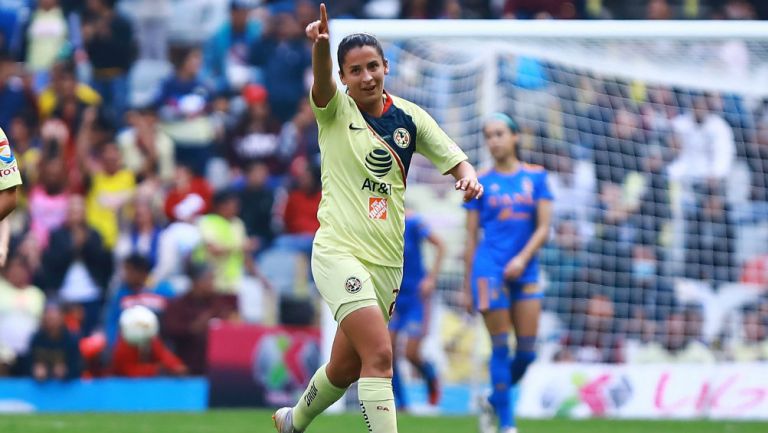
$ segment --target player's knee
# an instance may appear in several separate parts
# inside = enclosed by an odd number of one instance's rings
[[[360,378],[361,367],[360,363],[351,362],[347,362],[342,364],[336,363],[329,363],[326,368],[326,373],[330,382],[335,386],[341,388],[347,388]]]
[[[363,356],[363,370],[370,374],[380,377],[391,377],[392,373],[392,359],[393,361],[392,349],[390,345],[383,345],[381,346],[373,347],[368,350],[368,353]]]
[[[411,364],[416,365],[420,364],[421,362],[420,352],[418,347],[408,347],[406,348],[406,352],[405,354],[406,358]]]

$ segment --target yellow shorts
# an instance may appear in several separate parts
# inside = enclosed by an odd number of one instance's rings
[[[397,268],[377,265],[360,259],[350,254],[338,251],[330,247],[315,244],[313,248],[311,265],[314,279],[319,292],[330,308],[335,320],[339,323],[349,314],[359,309],[370,306],[379,306],[387,322],[390,319],[402,279],[402,267]]]

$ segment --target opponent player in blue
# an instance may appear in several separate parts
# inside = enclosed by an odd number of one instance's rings
[[[408,404],[397,366],[397,358],[398,338],[401,333],[407,337],[405,348],[405,357],[422,376],[427,384],[429,405],[437,405],[439,398],[439,383],[433,364],[421,358],[421,344],[429,325],[428,315],[431,297],[434,292],[442,260],[445,254],[445,247],[442,241],[423,221],[417,214],[407,210],[405,219],[404,240],[404,255],[403,278],[398,296],[394,314],[389,325],[392,340],[393,354],[393,390],[398,410],[406,410]],[[430,273],[426,273],[423,261],[422,245],[425,240],[434,246],[436,253]]]
[[[492,340],[492,353],[490,361],[491,395],[483,405],[487,409],[481,413],[480,426],[482,432],[496,431],[493,421],[493,414],[498,418],[499,430],[504,433],[516,432],[513,410],[510,400],[510,387],[517,384],[535,358],[535,343],[543,295],[537,283],[539,270],[537,252],[548,238],[553,197],[548,188],[546,171],[542,167],[526,164],[520,161],[517,154],[518,126],[512,118],[502,113],[495,113],[485,122],[483,130],[485,140],[494,162],[493,168],[478,177],[486,192],[482,199],[465,204],[467,211],[467,237],[465,291],[471,291],[471,308],[481,313]],[[517,344],[514,356],[510,358],[507,335],[514,326]]]

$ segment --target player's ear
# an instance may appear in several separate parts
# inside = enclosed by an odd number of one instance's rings
[[[343,83],[341,84],[347,85],[345,78],[345,77],[344,73],[343,68],[340,68],[338,72],[340,80]]]
[[[386,76],[389,72],[389,64],[388,59],[384,58],[383,57],[384,72]]]

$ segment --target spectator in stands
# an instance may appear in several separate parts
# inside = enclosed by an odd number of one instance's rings
[[[170,184],[173,180],[175,164],[175,154],[174,143],[166,133],[161,130],[158,121],[157,112],[152,107],[145,107],[132,112],[127,117],[127,123],[131,126],[119,134],[116,140],[120,148],[126,168],[132,171],[138,182],[148,180],[154,183]]]
[[[22,173],[22,178],[25,184],[32,185],[37,183],[40,169],[39,165],[42,154],[42,144],[38,126],[36,122],[36,115],[32,112],[26,112],[11,119],[10,125],[10,129],[4,129],[8,136],[8,138],[13,145],[13,151],[14,155],[21,167],[25,167]],[[0,95],[0,101],[5,96]]]
[[[637,244],[632,247],[631,276],[631,286],[623,299],[628,309],[628,314],[633,314],[638,307],[652,320],[659,320],[665,317],[675,305],[675,297],[673,289],[668,279],[662,276],[661,264],[657,256],[657,249],[651,245]]]
[[[670,314],[661,328],[663,332],[660,342],[648,344],[641,348],[636,352],[632,361],[638,363],[715,363],[715,356],[701,340],[687,336],[685,315],[681,310]]]
[[[134,39],[132,23],[122,16],[115,10],[116,0],[86,0],[87,10],[82,28],[82,37],[93,71],[93,86],[103,98],[105,105],[113,119],[121,124],[123,114],[127,106],[128,94],[128,73],[136,58],[137,48]]]
[[[228,140],[227,148],[228,158],[231,166],[244,167],[254,161],[259,160],[267,162],[272,173],[280,173],[284,171],[278,156],[278,135],[281,125],[271,114],[267,91],[262,85],[250,84],[244,87],[242,94],[247,106],[234,126],[231,132],[232,138]]]
[[[247,235],[256,242],[256,251],[262,251],[270,246],[274,235],[272,221],[275,193],[267,184],[269,173],[269,169],[265,163],[257,161],[249,165],[246,171],[246,180],[245,187],[240,191],[239,195],[241,206],[239,215],[245,226]]]
[[[56,294],[58,298],[65,302],[74,303],[82,306],[85,315],[81,326],[82,334],[87,335],[94,329],[100,316],[102,300],[113,271],[112,253],[106,249],[99,233],[87,224],[85,217],[84,201],[81,196],[74,195],[69,198],[67,220],[60,228],[51,233],[49,244],[43,255],[42,268],[46,292]]]
[[[213,36],[206,43],[204,53],[206,74],[215,81],[214,86],[215,90],[219,92],[237,91],[247,82],[258,81],[259,73],[248,64],[249,48],[260,39],[262,31],[261,21],[249,17],[252,11],[251,3],[247,0],[230,0],[229,15],[229,20],[223,23]]]
[[[626,109],[616,109],[609,132],[610,136],[597,139],[594,154],[594,161],[597,177],[600,182],[609,182],[622,185],[629,173],[641,171],[642,146],[644,141],[640,127],[640,120],[636,114]]]
[[[739,282],[746,284],[750,284],[764,287],[768,287],[768,254],[761,254],[750,258],[749,258],[744,262]]]
[[[585,161],[578,161],[572,158],[568,150],[559,150],[555,153],[546,155],[547,162],[546,166],[550,169],[548,177],[550,188],[554,197],[553,208],[555,220],[564,219],[574,219],[579,232],[578,234],[585,239],[590,238],[594,235],[593,215],[596,204],[596,187],[594,167]]]
[[[23,257],[11,254],[0,279],[0,352],[6,351],[6,355],[0,354],[0,364],[4,363],[3,358],[11,362],[5,362],[6,366],[11,365],[10,372],[15,373],[22,363],[16,362],[27,355],[31,339],[37,330],[41,319],[45,303],[45,296],[39,288],[31,284],[31,270],[27,261]]]
[[[151,199],[150,197],[137,197],[133,204],[132,209],[133,213],[131,223],[120,234],[114,250],[116,262],[120,262],[131,255],[138,254],[147,259],[151,269],[157,264],[160,237],[163,230],[157,222]]]
[[[586,255],[576,222],[572,220],[565,219],[560,221],[555,228],[555,240],[544,247],[541,256],[542,266],[547,276],[548,283],[545,304],[547,308],[562,315],[567,315],[569,308],[568,304],[574,301],[568,298],[568,285],[578,279],[578,274],[586,264]]]
[[[438,18],[443,10],[443,1],[437,0],[408,0],[401,2],[400,19],[433,19]]]
[[[210,263],[214,269],[216,290],[221,293],[238,293],[241,282],[245,272],[255,274],[255,265],[251,256],[254,250],[254,244],[248,237],[243,222],[238,216],[240,208],[239,198],[235,192],[230,190],[225,190],[215,193],[213,200],[213,209],[211,213],[200,218],[197,224],[202,237],[202,244],[194,260]]]
[[[299,101],[306,98],[306,92],[305,79],[308,69],[311,65],[311,53],[304,39],[303,29],[299,25],[293,9],[293,3],[284,2],[276,4],[273,8],[273,13],[269,18],[262,38],[251,46],[250,59],[251,63],[263,69],[264,77],[264,83],[269,95],[269,104],[275,117],[281,122],[289,121],[296,113]]]
[[[215,137],[215,126],[208,114],[208,108],[211,98],[210,90],[203,82],[200,75],[202,64],[202,55],[200,49],[192,47],[177,46],[170,49],[170,59],[174,66],[174,75],[165,80],[155,103],[158,107],[163,129],[176,145],[176,161],[190,166],[198,174],[203,174],[207,167],[207,163]]]
[[[58,0],[39,0],[36,7],[20,30],[21,46],[19,50],[20,58],[29,70],[38,76],[38,85],[46,82],[45,76],[66,47],[69,31],[67,22]]]
[[[171,221],[186,219],[193,216],[208,213],[210,210],[213,192],[207,181],[203,178],[196,175],[191,167],[182,163],[176,166],[173,186],[168,192],[165,201],[164,208],[166,217]],[[183,219],[177,212],[181,212],[187,214],[187,206],[194,207],[193,215],[188,215]],[[184,202],[184,206],[178,206]]]
[[[105,330],[108,346],[112,347],[117,341],[120,317],[123,311],[135,305],[141,305],[147,308],[161,318],[169,301],[176,295],[169,283],[162,281],[154,284],[150,283],[149,278],[151,267],[150,261],[145,257],[138,254],[131,254],[122,263],[122,279],[116,292],[106,306]]]
[[[38,105],[41,119],[45,120],[52,116],[54,112],[60,105],[62,101],[75,101],[84,106],[95,106],[101,104],[102,100],[101,96],[91,87],[84,83],[78,82],[75,69],[75,64],[69,61],[57,62],[52,68],[50,85],[41,92],[38,98]]]
[[[50,233],[60,227],[66,220],[68,204],[70,195],[68,188],[64,162],[61,158],[49,157],[41,162],[41,170],[40,183],[32,187],[29,198],[30,233],[34,238],[35,243],[41,250],[47,247]]]
[[[600,198],[597,232],[597,236],[587,245],[591,256],[589,266],[602,270],[600,277],[600,283],[610,288],[620,288],[625,289],[629,287],[629,266],[631,254],[631,247],[636,239],[635,216],[636,205],[629,202],[621,186],[610,182],[602,183]]]
[[[768,323],[765,323],[768,318],[761,317],[760,311],[757,305],[748,305],[742,309],[742,328],[740,338],[731,345],[729,352],[729,358],[737,362],[751,362],[768,361]]]
[[[577,10],[573,1],[569,0],[505,0],[503,10],[503,18],[530,19],[573,19],[577,17]]]
[[[702,201],[701,193],[706,189],[718,188],[717,191],[724,192],[722,188],[727,178],[731,172],[736,153],[733,130],[723,118],[709,109],[707,98],[702,95],[696,95],[693,100],[693,106],[691,112],[680,115],[673,121],[675,140],[679,149],[677,157],[669,166],[669,173],[671,178],[682,182],[688,196],[688,202],[700,206]]]
[[[314,236],[319,227],[319,222],[317,218],[317,213],[321,198],[320,170],[319,165],[311,163],[304,159],[296,159],[292,165],[291,171],[293,179],[291,189],[279,207],[283,209],[282,214],[283,231],[276,241],[276,247],[292,249],[310,255]]]
[[[200,231],[196,223],[198,216],[204,214],[207,206],[204,200],[198,194],[190,194],[171,208],[170,211],[173,216],[171,224],[166,227],[161,234],[159,239],[157,263],[152,272],[151,279],[155,281],[168,280],[173,284],[176,292],[183,292],[188,286],[188,282],[184,274],[184,269],[194,251],[198,249],[202,239]]]
[[[181,360],[170,350],[164,344],[158,335],[144,335],[143,338],[129,339],[125,337],[126,333],[125,323],[121,320],[120,327],[120,335],[116,343],[112,358],[111,372],[115,375],[129,377],[154,377],[167,374],[177,376],[187,375],[188,370]]]
[[[207,369],[206,354],[209,322],[216,319],[223,320],[238,320],[237,300],[235,295],[216,293],[214,282],[214,269],[206,265],[198,264],[190,266],[189,273],[192,283],[190,290],[182,296],[170,302],[165,314],[162,326],[164,334],[172,344],[177,354],[189,368],[190,374],[195,375],[204,375]]]
[[[136,34],[139,50],[138,58],[146,60],[166,61],[168,54],[168,29],[172,11],[172,0],[136,0],[131,3],[132,13],[134,14],[136,27]]]
[[[667,0],[649,0],[646,7],[646,19],[651,20],[669,20],[673,18],[672,11],[670,6]]]
[[[61,308],[55,304],[48,304],[45,308],[40,329],[32,338],[29,351],[28,372],[33,378],[39,381],[44,381],[53,379],[64,380],[79,378],[82,367],[82,360],[79,350],[77,338],[66,328]]]
[[[640,195],[640,203],[638,211],[638,226],[642,243],[650,245],[660,245],[662,241],[661,236],[662,232],[672,216],[670,201],[670,192],[669,181],[664,164],[663,151],[660,146],[653,145],[647,147],[642,162],[642,177],[638,179],[642,184]]]
[[[291,161],[296,158],[302,157],[313,163],[318,163],[320,156],[320,152],[318,140],[318,130],[316,121],[310,105],[308,99],[304,99],[299,102],[298,111],[290,121],[284,123],[280,132],[278,150],[279,158],[284,164]]]
[[[751,196],[753,209],[752,213],[756,220],[761,221],[768,220],[768,174],[768,132],[768,98],[765,98],[761,105],[756,111],[755,116],[756,133],[754,142],[748,143],[746,147],[747,161],[751,170],[752,184]]]
[[[9,134],[11,121],[15,117],[24,114],[28,115],[33,107],[32,103],[33,95],[29,92],[25,90],[23,82],[17,75],[17,66],[13,59],[6,52],[0,51],[0,102],[0,127]],[[14,150],[17,150],[17,144],[14,140]]]
[[[729,216],[730,209],[722,192],[717,188],[712,188],[704,192],[703,204],[688,215],[685,230],[685,277],[710,281],[718,284],[735,281],[735,239],[734,228]]]
[[[89,190],[86,200],[86,211],[89,224],[99,232],[106,247],[112,249],[116,244],[119,233],[119,220],[125,216],[126,207],[132,202],[137,184],[132,172],[123,166],[122,159],[118,145],[112,141],[102,144],[98,150],[98,157],[94,162],[86,165],[85,170],[88,175],[87,182]]]
[[[625,357],[623,340],[616,330],[616,323],[614,317],[614,304],[606,294],[595,293],[590,296],[582,312],[577,319],[577,323],[568,333],[562,343],[562,351],[570,352],[572,357],[580,362],[607,363],[623,363]]]

